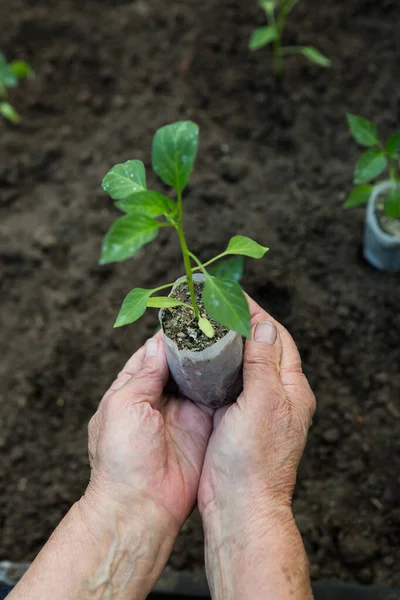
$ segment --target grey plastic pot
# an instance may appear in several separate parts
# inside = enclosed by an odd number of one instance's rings
[[[365,259],[377,269],[389,271],[400,271],[400,239],[385,232],[381,227],[378,220],[376,212],[376,205],[379,197],[395,187],[392,182],[384,182],[375,186],[369,200],[367,210],[364,235],[364,247],[363,252]]]
[[[164,334],[167,360],[171,374],[177,385],[181,394],[187,397],[196,403],[215,409],[235,401],[242,388],[243,339],[241,335],[230,330],[224,337],[202,351],[180,350],[174,341]],[[204,282],[205,278],[204,274],[193,274],[194,282]],[[159,319],[162,327],[163,310],[159,311]],[[177,280],[171,294],[175,287],[186,277],[182,277]]]

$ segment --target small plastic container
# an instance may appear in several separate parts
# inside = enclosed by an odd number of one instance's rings
[[[166,353],[168,363],[171,374],[177,385],[181,394],[187,397],[197,404],[203,405],[215,409],[235,401],[242,389],[243,340],[241,335],[233,331],[229,331],[224,337],[202,351],[180,350],[174,341],[164,334]],[[196,282],[204,282],[205,278],[204,274],[194,274],[192,279]],[[162,327],[163,310],[159,311],[159,319]],[[172,292],[185,277],[181,277],[176,282]]]
[[[378,198],[394,188],[396,185],[391,182],[384,182],[375,186],[369,200],[367,209],[364,236],[364,247],[363,251],[364,257],[368,262],[378,269],[393,272],[400,271],[400,238],[389,234],[382,229],[379,223],[376,212],[376,206]]]

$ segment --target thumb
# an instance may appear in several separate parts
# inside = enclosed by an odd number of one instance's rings
[[[160,338],[154,337],[146,342],[143,360],[140,368],[127,384],[122,388],[129,396],[130,401],[135,404],[145,401],[150,403],[153,408],[159,409],[161,405],[161,398],[164,387],[167,381],[169,372],[167,364],[163,342]]]
[[[282,388],[279,371],[281,358],[282,346],[278,329],[273,321],[263,321],[256,324],[252,329],[252,341],[246,341],[244,357],[243,372],[243,390],[246,397],[250,397],[257,402],[263,402],[275,391],[280,393]]]

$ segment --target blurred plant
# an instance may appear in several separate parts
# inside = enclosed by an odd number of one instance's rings
[[[15,60],[9,63],[8,63],[4,54],[0,53],[0,114],[9,121],[15,124],[20,123],[20,117],[12,105],[8,101],[8,93],[7,88],[13,88],[17,86],[20,80],[34,77],[34,73],[30,66],[25,62],[21,60]]]
[[[387,194],[384,201],[384,214],[391,218],[400,218],[400,132],[392,134],[385,145],[379,140],[377,129],[372,122],[362,117],[348,114],[347,118],[351,134],[358,143],[368,149],[360,158],[357,163],[355,169],[354,181],[356,185],[345,202],[345,207],[359,206],[367,203],[375,186],[368,183],[379,177],[388,167],[389,173],[389,181],[393,184],[393,188]]]
[[[265,11],[268,25],[255,29],[252,34],[250,39],[249,46],[250,50],[256,50],[268,45],[273,44],[274,67],[275,77],[280,78],[283,72],[283,60],[286,56],[296,54],[301,54],[313,63],[323,67],[329,67],[331,63],[330,59],[325,56],[318,50],[312,46],[282,46],[282,39],[287,18],[299,0],[259,0],[259,6]]]

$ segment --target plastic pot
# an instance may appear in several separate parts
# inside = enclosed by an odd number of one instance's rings
[[[242,388],[243,339],[241,335],[230,330],[225,336],[206,349],[200,351],[180,350],[174,340],[164,334],[166,354],[170,372],[179,389],[180,393],[196,403],[215,409],[235,401]],[[194,274],[192,279],[196,282],[204,282],[205,278],[204,274]],[[177,286],[186,277],[181,277],[176,282],[171,293]],[[163,309],[159,313],[159,319],[162,327]]]
[[[378,269],[389,271],[400,271],[400,238],[391,235],[383,230],[380,225],[377,217],[376,210],[377,200],[396,186],[391,182],[384,182],[375,186],[372,192],[368,203],[365,226],[364,239],[364,247],[363,251],[364,257],[368,262]]]

